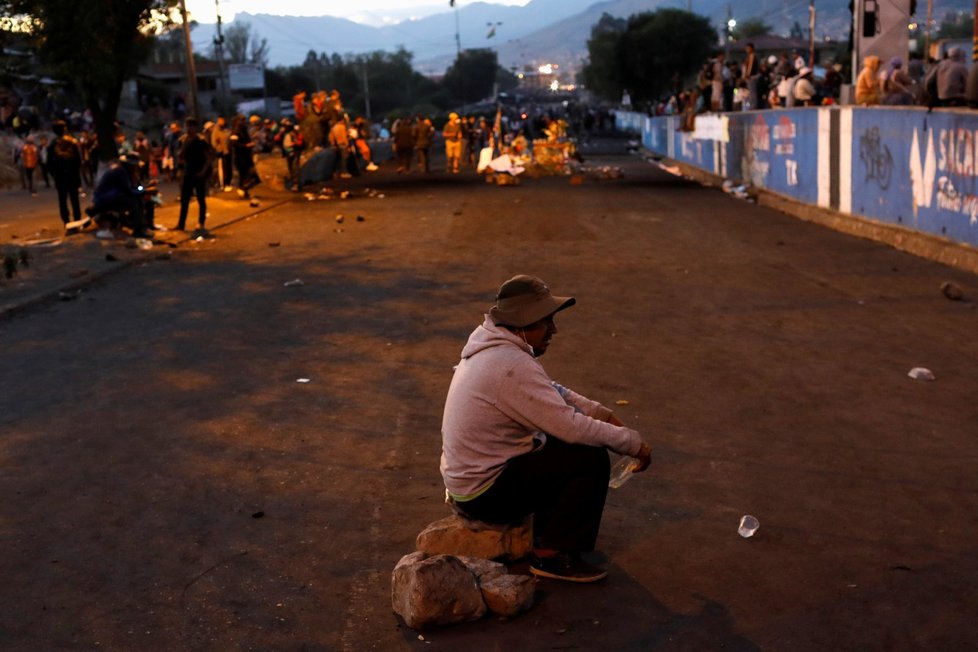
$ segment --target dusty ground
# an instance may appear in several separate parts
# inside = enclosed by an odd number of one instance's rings
[[[627,178],[573,187],[564,179],[541,179],[513,188],[489,187],[472,175],[398,177],[386,172],[352,185],[379,188],[387,198],[291,203],[221,230],[214,244],[180,247],[172,259],[129,269],[89,288],[77,301],[45,305],[0,323],[0,542],[0,648],[7,650],[393,650],[705,650],[969,650],[977,648],[978,430],[975,303],[948,301],[937,288],[950,279],[978,299],[976,278],[863,240],[850,238],[670,177],[635,159],[617,158]],[[493,619],[420,633],[406,629],[390,611],[389,572],[425,524],[446,515],[437,465],[441,406],[459,350],[501,281],[518,272],[535,273],[579,303],[559,318],[560,333],[543,361],[554,378],[606,404],[627,400],[616,412],[654,442],[654,467],[611,495],[599,544],[610,564],[610,579],[592,587],[541,582],[536,608],[511,622]],[[737,521],[746,512],[759,517],[761,530],[748,541],[736,535]],[[928,384],[906,377],[911,366],[930,367],[938,379]]]

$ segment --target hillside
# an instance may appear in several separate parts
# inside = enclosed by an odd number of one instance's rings
[[[414,53],[416,60],[432,59],[444,55],[453,58],[456,51],[456,19],[454,11],[447,11],[416,20],[409,20],[383,27],[374,27],[335,17],[297,17],[239,13],[231,24],[239,22],[250,23],[253,33],[267,39],[270,47],[270,66],[298,65],[304,60],[309,50],[330,53],[358,53],[381,49],[389,50],[402,46]],[[468,3],[457,11],[462,48],[486,47],[498,44],[503,39],[521,37],[585,10],[595,0],[533,0],[523,7],[490,4],[483,2]],[[201,52],[210,53],[216,28],[211,24],[198,24],[193,31],[194,46]],[[497,38],[487,39],[488,23],[497,24]]]
[[[592,0],[533,0],[523,7],[496,5],[479,2],[467,4],[457,11],[462,48],[495,47],[504,66],[516,69],[548,61],[575,68],[587,55],[586,46],[592,25],[606,12],[618,18],[663,7],[677,8],[687,4],[679,0],[608,0],[596,3]],[[250,23],[253,32],[269,41],[271,66],[299,65],[309,51],[344,54],[393,49],[402,46],[413,53],[418,70],[428,73],[440,73],[454,60],[456,49],[456,13],[450,10],[423,18],[381,27],[374,27],[335,17],[289,17],[241,13],[234,20]],[[728,5],[734,7],[733,17],[740,21],[753,17],[760,18],[773,27],[774,33],[786,35],[796,21],[807,35],[808,0],[759,0],[731,3],[726,0],[691,0],[694,11],[709,18],[718,27],[726,22]],[[840,40],[848,38],[850,15],[847,0],[836,0],[830,5],[820,1],[816,33],[819,38],[827,36]],[[193,40],[198,51],[210,53],[215,25],[201,24],[194,29]],[[968,0],[945,0],[935,18],[938,23],[948,11],[972,11]],[[497,26],[495,38],[486,39],[490,23]],[[918,11],[918,20],[923,18],[922,6]]]

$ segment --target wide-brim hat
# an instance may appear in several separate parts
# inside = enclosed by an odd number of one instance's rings
[[[548,316],[572,306],[576,303],[576,299],[572,297],[554,296],[547,285],[539,278],[527,275],[517,275],[502,284],[496,297],[496,303],[490,310],[490,315],[495,324],[521,328],[528,326],[541,320]]]

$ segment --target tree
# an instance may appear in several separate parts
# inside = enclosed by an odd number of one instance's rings
[[[764,22],[763,18],[752,17],[738,23],[734,30],[735,37],[739,40],[743,40],[771,34],[773,30],[772,26]]]
[[[259,37],[257,33],[252,34],[250,23],[236,21],[226,29],[224,48],[230,63],[248,63],[267,64],[269,49],[267,39]]]
[[[499,68],[497,54],[494,50],[484,48],[463,50],[446,72],[442,84],[454,100],[464,103],[473,103],[491,96]]]
[[[698,70],[716,47],[717,35],[708,19],[680,9],[664,8],[651,12],[645,12],[629,17],[625,28],[613,43],[609,35],[601,39],[599,48],[591,49],[589,40],[590,61],[585,68],[585,79],[592,91],[610,100],[618,100],[623,89],[628,89],[634,100],[643,101],[655,100],[666,91],[671,91],[682,80]],[[607,75],[606,80],[601,81],[598,75]],[[590,85],[599,80],[598,87]]]
[[[124,81],[135,73],[138,66],[149,54],[153,36],[172,28],[175,0],[106,0],[81,4],[74,0],[0,0],[0,19],[26,15],[40,44],[39,53],[42,61],[51,66],[58,76],[73,85],[92,114],[99,140],[100,156],[108,158],[114,155],[115,123]]]
[[[414,112],[422,107],[447,106],[445,94],[439,85],[413,69],[411,53],[401,48],[393,52],[379,51],[358,55],[330,55],[309,51],[302,65],[285,68],[277,68],[269,72],[267,79],[269,94],[289,97],[300,90],[311,91],[336,89],[340,91],[344,105],[352,112],[366,113],[365,80],[369,95],[371,114],[378,115],[397,110]]]
[[[623,18],[616,18],[605,12],[591,30],[591,36],[587,43],[589,59],[582,71],[582,79],[585,86],[597,95],[610,99],[616,99],[621,97],[624,86],[618,58],[618,44],[628,25],[628,21]]]

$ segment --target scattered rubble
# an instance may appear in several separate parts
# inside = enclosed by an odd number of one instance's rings
[[[950,300],[957,301],[964,301],[964,293],[962,288],[954,282],[946,281],[939,287],[944,296]]]
[[[671,166],[667,165],[660,161],[657,161],[656,164],[658,168],[670,174],[675,176],[684,177],[684,176],[681,170],[678,166]]]
[[[722,183],[722,190],[726,193],[731,195],[739,199],[751,199],[749,192],[750,186],[749,184],[745,184],[735,185],[734,182],[728,179]]]
[[[533,605],[536,580],[533,576],[508,575],[504,565],[482,559],[441,554],[432,556],[419,551],[402,557],[394,569],[392,577],[392,604],[394,611],[404,619],[406,624],[413,629],[420,629],[434,625],[445,625],[480,619],[489,611],[503,617],[512,617],[527,610]]]
[[[913,379],[923,381],[934,381],[936,378],[932,371],[923,367],[915,367],[908,372],[908,376]]]
[[[476,578],[459,558],[449,555],[438,555],[431,557],[420,551],[404,556],[395,566],[392,577],[392,609],[413,629],[420,629],[434,625],[444,625],[475,620],[483,617],[487,610]]]

